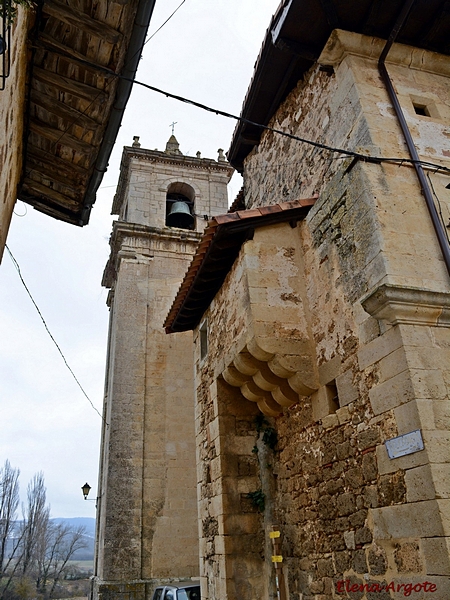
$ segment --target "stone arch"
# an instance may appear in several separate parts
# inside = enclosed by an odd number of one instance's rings
[[[193,182],[184,180],[184,179],[173,178],[165,181],[166,204],[165,224],[171,226],[168,222],[168,217],[172,210],[175,202],[184,202],[191,215],[193,216],[193,220],[192,224],[181,224],[176,226],[178,227],[188,229],[195,229],[195,203],[199,196],[199,189]]]
[[[180,186],[184,185],[188,186],[193,189],[195,196],[195,200],[197,200],[202,196],[201,191],[197,184],[193,181],[189,179],[182,177],[172,177],[165,180],[160,187],[160,191],[167,193],[170,187],[175,185]]]

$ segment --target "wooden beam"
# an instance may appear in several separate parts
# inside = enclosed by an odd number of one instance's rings
[[[50,201],[72,210],[80,210],[81,203],[57,191],[31,179],[27,178],[24,182],[22,188],[26,192],[31,196],[38,194],[38,201],[42,202],[42,198],[49,199]]]
[[[33,132],[51,141],[51,142],[60,144],[81,153],[90,155],[96,149],[88,143],[81,140],[68,133],[37,120],[35,118],[31,118],[29,122],[29,129]]]
[[[52,161],[44,156],[36,156],[27,152],[25,172],[28,177],[32,172],[36,172],[42,174],[49,179],[54,180],[64,185],[77,186],[82,190],[86,184],[88,177],[88,173],[81,177],[75,170],[71,168],[71,164],[67,163],[63,166],[57,163],[54,156]]]
[[[53,86],[60,91],[69,93],[79,98],[100,104],[103,104],[108,97],[108,94],[97,88],[44,69],[40,67],[34,66],[33,69],[33,78],[35,78],[42,83]]]
[[[50,166],[50,165],[64,173],[66,173],[76,181],[83,181],[89,177],[89,170],[71,162],[67,161],[60,157],[45,151],[38,147],[33,145],[29,142],[27,145],[26,155],[26,159],[30,158],[33,162],[39,161],[46,167]]]
[[[31,93],[31,102],[43,108],[47,111],[64,120],[70,122],[70,124],[77,125],[90,131],[94,131],[102,126],[86,114],[79,111],[61,102],[55,98],[47,95],[35,89],[33,89]]]
[[[18,199],[32,206],[37,210],[56,219],[75,225],[80,225],[78,212],[71,209],[64,208],[59,205],[54,205],[48,201],[45,203],[34,195],[21,190],[18,195]]]
[[[106,41],[112,44],[117,44],[123,38],[123,34],[107,24],[94,19],[85,13],[75,8],[60,3],[53,0],[46,0],[42,10],[44,14],[48,14],[73,27],[86,33]]]
[[[286,49],[293,53],[300,58],[303,58],[312,62],[315,62],[321,54],[321,50],[319,47],[308,44],[302,44],[294,40],[288,39],[290,38],[281,37],[278,39],[277,46],[281,49]]]
[[[62,55],[69,60],[72,59],[82,61],[82,67],[96,73],[103,67],[108,67],[108,64],[101,64],[83,54],[68,46],[44,32],[40,32],[38,40],[35,42],[37,46],[51,52],[53,52],[60,56]],[[104,74],[104,71],[99,71],[103,74]]]

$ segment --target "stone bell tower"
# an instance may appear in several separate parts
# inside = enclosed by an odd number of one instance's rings
[[[191,260],[208,218],[227,211],[227,186],[233,171],[220,150],[218,160],[189,157],[181,153],[176,139],[172,134],[164,151],[142,149],[136,136],[132,147],[124,147],[118,186],[111,211],[120,217],[114,223],[110,242],[111,254],[104,273],[103,285],[109,288],[110,325],[104,401],[104,414],[99,477],[95,576],[93,582],[93,597],[143,600],[150,597],[155,586],[164,581],[199,577],[199,563],[194,420],[194,395],[192,333],[167,337],[163,328],[165,318]]]

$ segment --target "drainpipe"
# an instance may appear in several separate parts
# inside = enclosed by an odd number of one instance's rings
[[[437,211],[429,185],[427,181],[415,146],[409,129],[397,96],[385,65],[386,58],[398,34],[405,22],[415,0],[407,0],[390,34],[386,44],[380,56],[378,64],[379,71],[382,78],[391,101],[408,148],[427,206],[438,240],[449,275],[450,275],[450,247],[442,224]]]

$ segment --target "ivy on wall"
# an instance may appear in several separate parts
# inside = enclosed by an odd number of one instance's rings
[[[17,12],[18,6],[22,6],[28,9],[36,7],[36,3],[31,0],[0,0],[0,13],[4,21],[8,26],[12,24],[17,16]]]

